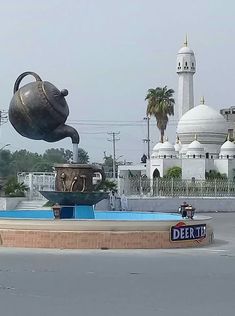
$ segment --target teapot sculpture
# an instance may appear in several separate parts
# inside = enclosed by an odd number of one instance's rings
[[[68,96],[68,91],[64,89],[60,91],[52,84],[46,81],[42,81],[40,76],[33,72],[29,71],[21,74],[17,79],[14,86],[14,94],[9,106],[9,120],[18,133],[27,138],[39,140],[44,140],[48,142],[53,142],[58,141],[66,137],[71,137],[73,144],[79,144],[79,134],[74,128],[65,124],[65,122],[69,114],[69,108],[64,96]],[[35,77],[36,81],[27,84],[19,88],[19,86],[23,78],[28,75],[31,75]]]

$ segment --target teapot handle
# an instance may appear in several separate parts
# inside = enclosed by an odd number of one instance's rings
[[[14,94],[18,91],[20,83],[25,76],[30,75],[34,76],[37,82],[38,81],[42,81],[40,77],[35,72],[27,71],[29,72],[25,72],[20,75],[16,80],[15,85],[14,83],[14,88],[13,92]]]
[[[104,169],[98,168],[94,169],[93,168],[93,173],[97,172],[101,174],[102,178],[101,182],[97,184],[94,186],[94,190],[97,190],[99,187],[102,181],[103,182],[106,178],[106,176],[103,170]]]

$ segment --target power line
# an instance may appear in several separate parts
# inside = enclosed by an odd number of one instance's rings
[[[124,127],[136,127],[140,126],[140,127],[144,125],[144,122],[140,121],[117,121],[89,120],[68,120],[68,122],[75,125],[86,126],[90,126],[103,127],[103,128],[111,126]],[[179,122],[179,120],[177,119],[169,118],[169,120],[167,124],[167,126],[177,126]],[[199,119],[194,118],[193,121],[194,123],[198,121],[199,122],[207,121],[208,123],[208,119],[199,118]],[[192,124],[191,120],[189,121],[184,121],[183,124],[186,125],[190,125]],[[156,126],[156,120],[155,122],[150,122],[149,124],[152,128],[152,126]],[[217,119],[213,120],[213,123],[220,122],[220,119],[216,120]]]

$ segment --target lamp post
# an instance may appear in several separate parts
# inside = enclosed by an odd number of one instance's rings
[[[149,120],[150,122],[150,117],[148,116],[143,118],[143,119],[147,121],[147,138],[143,139],[143,141],[147,143],[147,158],[150,159],[150,124]]]

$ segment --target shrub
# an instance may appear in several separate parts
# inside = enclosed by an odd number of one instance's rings
[[[26,192],[28,191],[28,187],[23,183],[18,183],[16,178],[10,178],[6,183],[4,187],[4,191],[6,196],[13,197],[24,197]]]
[[[164,175],[164,178],[179,178],[179,180],[182,176],[182,169],[180,167],[176,166],[175,166],[171,168],[170,168],[166,171],[166,175]]]

